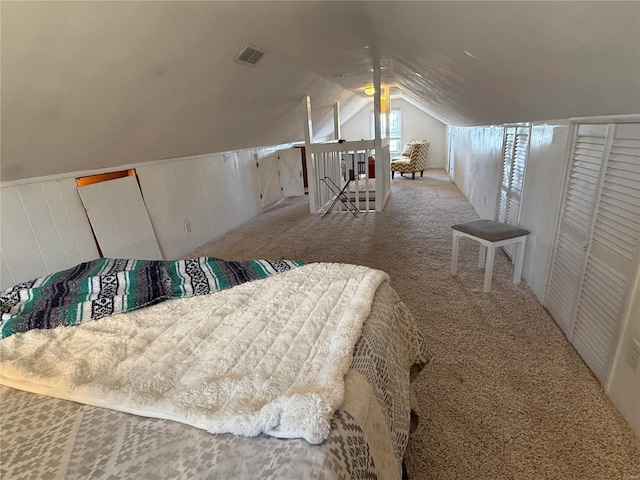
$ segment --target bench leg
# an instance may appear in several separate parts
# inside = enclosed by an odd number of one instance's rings
[[[479,248],[479,252],[478,267],[480,268],[484,268],[485,266],[486,252],[487,248],[484,245],[480,244]]]
[[[483,290],[484,293],[489,293],[491,289],[492,277],[494,267],[495,253],[495,245],[490,245],[487,249],[487,255],[485,271]]]
[[[516,247],[515,262],[514,274],[513,279],[513,283],[517,285],[520,283],[523,266],[525,246],[526,242],[526,236],[520,241],[515,243],[514,246]]]
[[[456,276],[457,274],[458,255],[459,237],[454,230],[452,240],[452,247],[451,270],[451,275]]]

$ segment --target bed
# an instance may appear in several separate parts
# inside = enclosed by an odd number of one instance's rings
[[[390,285],[385,273],[358,266],[280,261],[227,262],[209,257],[175,262],[161,262],[102,259],[7,289],[2,295],[2,339],[0,343],[0,421],[2,460],[0,467],[1,478],[228,478],[393,479],[402,477],[402,458],[415,417],[411,408],[410,382],[430,358],[411,314]],[[250,396],[242,389],[251,377]],[[297,368],[287,378],[287,364]],[[245,345],[241,342],[248,334],[253,339]]]

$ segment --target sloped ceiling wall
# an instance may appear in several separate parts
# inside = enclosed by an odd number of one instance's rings
[[[302,141],[301,99],[310,95],[317,140],[332,133],[332,104],[340,101],[343,117],[347,118],[368,102],[361,89],[371,82],[374,55],[381,60],[383,79],[441,120],[454,125],[488,124],[589,115],[633,113],[640,111],[640,2],[257,2],[1,2],[1,179],[10,180],[169,158]],[[254,69],[231,62],[247,42],[263,48],[268,52]]]

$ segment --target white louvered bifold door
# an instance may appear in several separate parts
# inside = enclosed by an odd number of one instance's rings
[[[497,220],[515,226],[519,225],[520,208],[524,183],[524,178],[529,145],[531,127],[527,126],[520,127],[506,127],[503,148],[503,165],[500,184],[497,213]],[[511,244],[503,248],[511,258],[514,252],[515,245]]]
[[[586,252],[590,238],[596,200],[600,182],[601,168],[608,149],[608,125],[577,125],[570,156],[570,168],[565,188],[559,228],[557,234],[545,305],[571,342],[573,331],[573,322],[575,315],[575,308],[583,277]]]
[[[614,130],[609,154],[605,164],[605,172],[598,204],[583,282],[576,313],[573,336],[573,345],[600,380],[605,384],[610,369],[611,355],[615,350],[621,315],[626,305],[627,285],[632,284],[630,276],[635,274],[640,236],[640,124],[619,124],[612,126]]]

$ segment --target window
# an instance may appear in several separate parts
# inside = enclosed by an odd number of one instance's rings
[[[392,109],[390,113],[390,141],[389,145],[391,154],[400,154],[402,149],[401,132],[402,130],[401,113],[400,109]],[[381,135],[384,139],[386,133],[385,129],[386,125],[384,113],[381,116]],[[375,127],[374,114],[372,111],[371,118],[371,139],[375,138]]]

